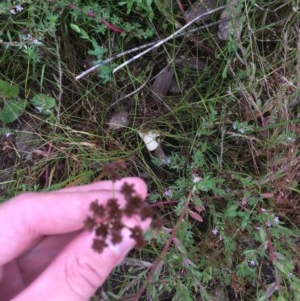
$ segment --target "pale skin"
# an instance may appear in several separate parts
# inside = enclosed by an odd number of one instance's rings
[[[105,204],[107,199],[112,196],[112,181],[104,181],[96,183],[77,187],[67,188],[58,191],[45,193],[28,193],[22,194],[0,205],[0,296],[2,301],[29,301],[36,300],[59,301],[87,301],[94,293],[97,288],[101,286],[114,267],[120,263],[134,246],[135,242],[130,236],[129,230],[122,229],[123,241],[117,245],[110,245],[100,254],[91,249],[93,234],[83,229],[83,222],[89,212],[89,203],[97,198],[99,203]],[[144,199],[147,193],[146,183],[137,178],[125,178],[114,183],[114,193],[121,206],[125,201],[123,195],[118,192],[123,183],[133,184],[137,193]],[[130,227],[138,225],[145,231],[150,226],[150,220],[143,221],[137,216],[123,221]]]

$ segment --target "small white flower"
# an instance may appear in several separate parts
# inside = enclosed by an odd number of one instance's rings
[[[202,180],[202,178],[195,174],[192,175],[193,179],[193,182],[196,183]]]
[[[250,260],[249,262],[248,260],[248,264],[253,267],[254,265],[255,267],[256,263],[254,260]]]
[[[275,216],[274,220],[276,221],[274,222],[278,224],[280,221],[279,217],[277,216]]]
[[[167,165],[171,165],[172,161],[173,160],[169,157],[166,157],[161,160],[163,164]]]
[[[28,34],[24,34],[22,37],[23,40],[30,40],[32,36],[31,35],[29,32]]]
[[[38,112],[41,113],[43,110],[43,108],[39,106],[38,106],[36,107],[35,107]]]
[[[16,14],[16,13],[15,9],[10,9],[10,13],[14,15]]]
[[[37,39],[35,39],[31,42],[34,44],[38,46],[40,46],[44,44]]]
[[[17,12],[21,12],[23,9],[23,7],[19,4],[18,3],[15,7],[15,9]]]
[[[170,189],[168,189],[164,192],[164,196],[167,197],[172,197],[173,193],[174,192]]]
[[[267,222],[266,225],[268,228],[272,227],[272,223],[271,222]]]
[[[291,278],[295,275],[293,273],[289,273],[288,276],[288,278]]]
[[[5,134],[6,138],[7,138],[13,134],[9,132],[8,132]]]
[[[296,139],[292,137],[288,136],[290,137],[287,137],[287,142],[295,142]]]
[[[213,236],[214,235],[217,235],[218,233],[218,231],[215,227],[212,231]]]

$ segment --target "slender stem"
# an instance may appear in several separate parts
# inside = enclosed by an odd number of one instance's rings
[[[160,254],[156,259],[153,264],[148,274],[147,278],[140,289],[139,290],[136,294],[133,299],[133,301],[138,301],[143,293],[147,285],[151,280],[154,274],[157,267],[162,260],[164,255],[165,255],[169,248],[172,242],[175,237],[179,227],[186,214],[190,201],[193,195],[193,189],[191,189],[189,193],[183,209],[178,219],[177,223],[173,229],[171,234],[167,242],[164,246],[161,253]]]

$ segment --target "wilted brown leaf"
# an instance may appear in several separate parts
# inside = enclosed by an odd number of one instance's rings
[[[200,71],[204,70],[207,64],[197,58],[195,57],[188,58],[180,57],[175,59],[175,63],[184,67],[186,67]]]
[[[240,8],[239,3],[242,0],[233,0],[229,2],[228,3],[227,8],[222,11],[220,18],[221,23],[219,24],[218,37],[222,40],[228,40],[230,36],[234,38],[236,39],[234,40],[240,40],[241,33],[242,31],[242,27],[243,25],[240,17],[239,16],[240,12]],[[229,19],[226,21],[224,20]]]
[[[191,217],[192,218],[197,221],[199,222],[203,222],[203,218],[197,213],[193,211],[189,210],[188,212]]]
[[[157,75],[152,85],[152,96],[153,100],[160,102],[163,97],[167,94],[172,84],[173,78],[173,70],[171,66],[167,66],[166,68]]]
[[[128,125],[128,112],[125,108],[121,108],[121,110],[115,113],[110,119],[108,123],[109,129],[113,130],[117,130],[122,128]]]
[[[185,17],[188,22],[192,21],[195,18],[210,11],[211,10],[217,7],[217,0],[199,0],[195,2],[186,10]],[[207,15],[205,16],[204,16],[195,22],[199,24],[201,22],[205,20],[209,20],[211,17],[211,15]]]

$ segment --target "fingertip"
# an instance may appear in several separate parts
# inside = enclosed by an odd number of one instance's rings
[[[114,190],[112,189],[120,190],[122,187],[124,183],[133,184],[136,191],[140,196],[141,198],[145,199],[147,195],[147,186],[145,182],[141,179],[137,177],[127,177],[125,178],[121,178],[121,179],[114,182],[110,180],[101,181],[79,186],[69,187],[64,188],[60,190],[52,192],[50,193],[71,192],[78,192],[76,193],[83,192],[93,191],[100,190],[98,191],[105,190]]]
[[[145,182],[145,181],[140,178],[136,177],[127,177],[116,181],[115,184],[115,188],[118,190],[120,190],[125,183],[126,183],[130,185],[134,185],[134,188],[136,192],[143,200],[146,198],[147,194],[147,186]]]

